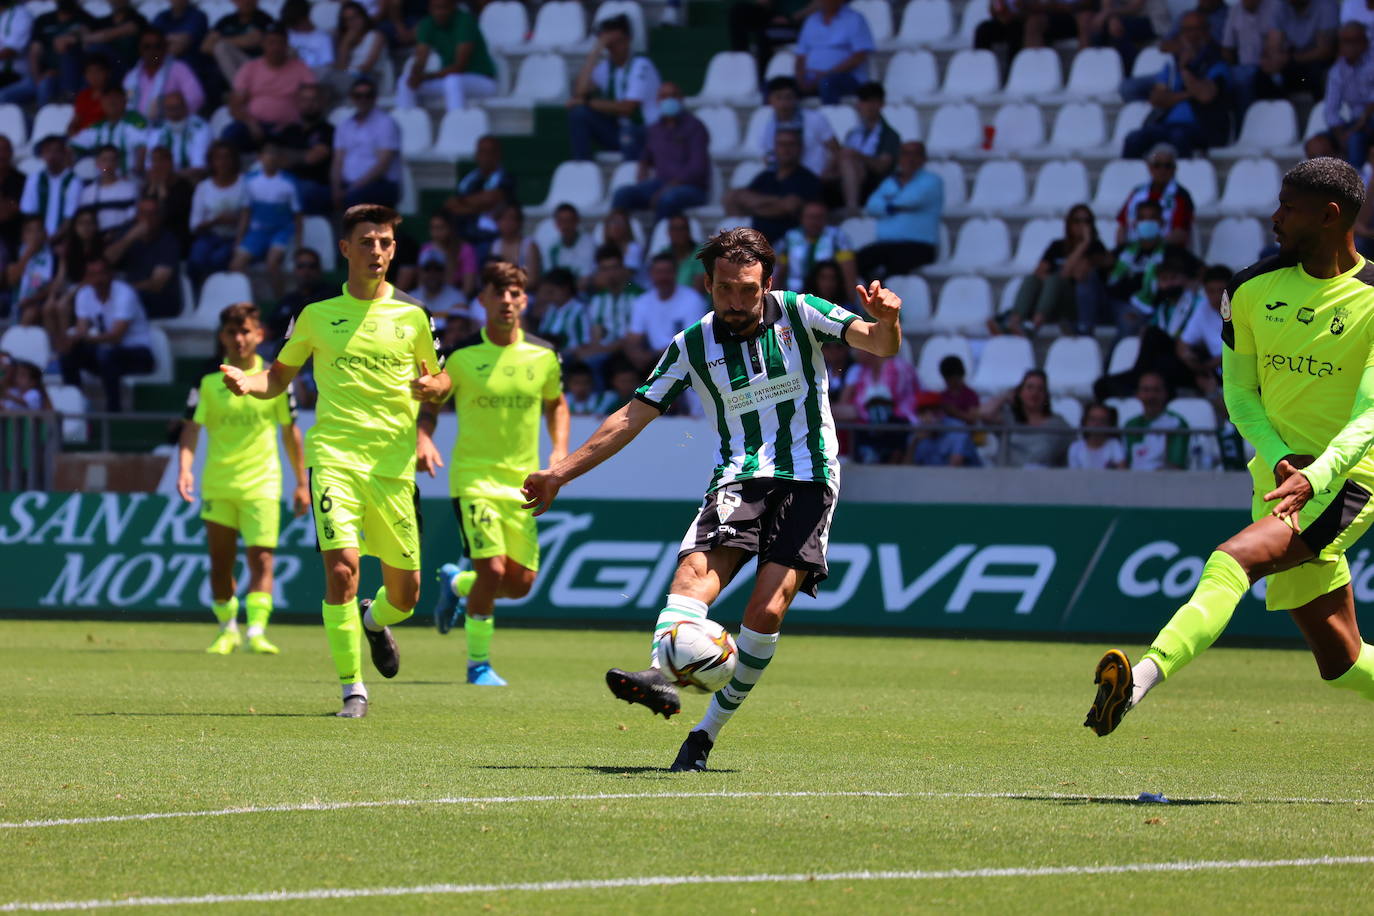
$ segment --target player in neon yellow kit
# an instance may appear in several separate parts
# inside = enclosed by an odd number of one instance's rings
[[[468,652],[467,683],[483,686],[506,685],[490,664],[494,601],[498,598],[519,598],[528,594],[538,569],[539,555],[536,521],[522,506],[524,499],[520,489],[526,476],[539,468],[540,417],[546,422],[551,441],[551,462],[566,457],[569,431],[569,410],[562,392],[560,362],[552,344],[521,330],[521,316],[527,306],[525,270],[515,265],[497,261],[484,266],[479,297],[487,316],[485,328],[458,344],[447,358],[445,372],[451,379],[459,430],[452,454],[450,490],[466,554],[474,568],[463,572],[457,564],[444,564],[439,573],[441,588],[434,616],[441,633],[449,631],[458,613],[463,613]],[[421,467],[432,473],[442,462],[431,439],[438,407],[425,406],[420,420],[419,453]]]
[[[210,562],[210,582],[213,610],[222,630],[206,652],[225,656],[243,644],[237,623],[238,602],[234,574],[238,537],[243,536],[250,582],[245,600],[248,644],[255,653],[277,654],[278,648],[266,639],[265,629],[271,614],[274,556],[280,524],[282,478],[276,443],[278,427],[296,479],[292,506],[297,517],[308,511],[310,500],[303,461],[301,432],[295,423],[295,403],[290,391],[272,400],[238,399],[225,390],[219,371],[205,375],[188,398],[188,415],[180,436],[178,490],[184,500],[193,502],[195,483],[192,468],[200,428],[209,434],[208,451],[202,474],[201,497]],[[226,307],[220,314],[219,340],[224,361],[251,376],[265,370],[256,348],[264,337],[259,309],[246,302]]]
[[[1252,524],[1219,546],[1207,561],[1190,601],[1178,610],[1134,668],[1120,650],[1109,650],[1097,664],[1097,694],[1084,724],[1105,737],[1149,691],[1205,650],[1222,633],[1243,594],[1261,577],[1268,576],[1266,603],[1270,610],[1288,610],[1312,650],[1323,681],[1374,700],[1374,646],[1362,642],[1345,554],[1374,520],[1374,411],[1374,267],[1354,249],[1353,227],[1366,195],[1359,173],[1342,160],[1323,157],[1302,162],[1285,175],[1273,223],[1280,253],[1239,273],[1221,306],[1224,392],[1230,419],[1258,452],[1249,465],[1253,481]]]
[[[399,671],[399,651],[388,627],[409,617],[419,597],[420,541],[417,491],[414,484],[417,401],[447,397],[450,381],[444,373],[432,377],[430,367],[440,368],[431,320],[423,305],[384,280],[396,248],[395,229],[401,217],[389,207],[363,204],[344,212],[339,249],[348,263],[348,278],[339,296],[307,305],[292,325],[280,354],[267,372],[250,375],[231,365],[221,366],[225,385],[236,394],[272,399],[284,391],[306,360],[312,357],[319,398],[306,449],[317,536],[325,571],[324,623],[344,700],[339,716],[351,719],[367,715],[368,695],[361,674],[361,636],[367,637],[374,666],[386,678]],[[371,600],[357,598],[360,555],[373,554],[381,561],[383,586]]]

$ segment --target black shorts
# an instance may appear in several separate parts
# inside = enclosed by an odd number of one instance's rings
[[[801,590],[813,596],[828,573],[826,556],[836,493],[826,484],[768,478],[756,478],[725,485],[706,495],[702,506],[682,542],[679,559],[691,553],[708,551],[716,547],[738,548],[758,557],[761,564],[769,562],[807,572]]]

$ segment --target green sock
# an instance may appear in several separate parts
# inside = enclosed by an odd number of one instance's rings
[[[470,592],[477,577],[475,570],[468,570],[458,574],[454,579],[454,588],[457,595],[461,597],[466,597]]]
[[[388,601],[385,585],[377,591],[369,610],[373,622],[380,628],[389,626],[405,620],[413,614],[413,609],[403,610],[396,607]]]
[[[331,654],[342,684],[356,683],[362,681],[361,670],[362,651],[361,644],[361,624],[357,600],[353,600],[341,605],[322,604],[323,617]]]
[[[224,602],[212,601],[211,608],[215,616],[222,627],[237,623],[236,619],[239,608],[239,601],[237,596],[232,596],[229,600]]]
[[[1364,642],[1357,660],[1346,672],[1336,679],[1327,682],[1333,687],[1353,690],[1365,698],[1374,700],[1374,646]]]
[[[271,594],[267,592],[249,592],[245,600],[249,636],[261,635],[264,631],[273,610],[273,603]]]
[[[476,617],[469,614],[464,619],[469,661],[473,663],[485,662],[489,661],[491,643],[494,631],[494,616]]]
[[[1166,679],[1211,645],[1225,629],[1242,597],[1251,585],[1247,574],[1233,557],[1221,551],[1214,551],[1205,564],[1198,584],[1188,603],[1181,607],[1156,637],[1145,656],[1155,662]]]

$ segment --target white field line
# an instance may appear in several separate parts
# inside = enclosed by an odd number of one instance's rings
[[[1134,801],[1135,795],[1074,794],[1046,792],[889,792],[874,791],[720,792],[618,793],[476,797],[444,797],[425,799],[398,799],[322,802],[253,806],[203,810],[155,812],[85,817],[40,819],[0,823],[0,831],[189,818],[203,818],[266,813],[319,812],[361,809],[459,805],[466,806],[619,800],[698,799],[843,798],[1061,800],[1066,801]],[[1241,804],[1374,805],[1374,799],[1360,798],[1256,797],[1250,798],[1208,795],[1176,799],[1181,803],[1202,801]]]
[[[459,895],[571,891],[697,885],[871,881],[914,881],[1109,875],[1129,873],[1168,873],[1363,865],[1374,865],[1374,856],[1352,856],[1261,860],[1254,859],[1139,863],[1092,866],[1046,866],[937,870],[867,871],[777,874],[648,876],[623,878],[492,884],[436,884],[401,887],[353,888],[323,888],[294,891],[274,891],[244,894],[211,894],[195,896],[152,896],[112,899],[16,902],[0,905],[0,912],[85,910],[147,906],[181,906],[257,902],[264,903],[420,895]]]

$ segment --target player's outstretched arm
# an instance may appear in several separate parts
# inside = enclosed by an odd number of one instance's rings
[[[860,303],[875,321],[852,321],[845,333],[845,340],[851,346],[885,358],[898,354],[901,343],[900,311],[901,299],[892,291],[883,287],[875,279],[868,287],[856,286],[856,292]]]
[[[246,374],[242,370],[227,364],[222,364],[218,367],[223,374],[225,386],[237,396],[249,395],[261,399],[271,399],[284,394],[301,367],[288,365],[275,360],[268,371],[251,375]]]
[[[658,409],[636,398],[608,417],[579,449],[547,469],[536,472],[528,476],[522,489],[527,501],[523,506],[537,516],[548,510],[562,486],[582,475],[614,455],[632,441],[646,425],[661,414]]]

